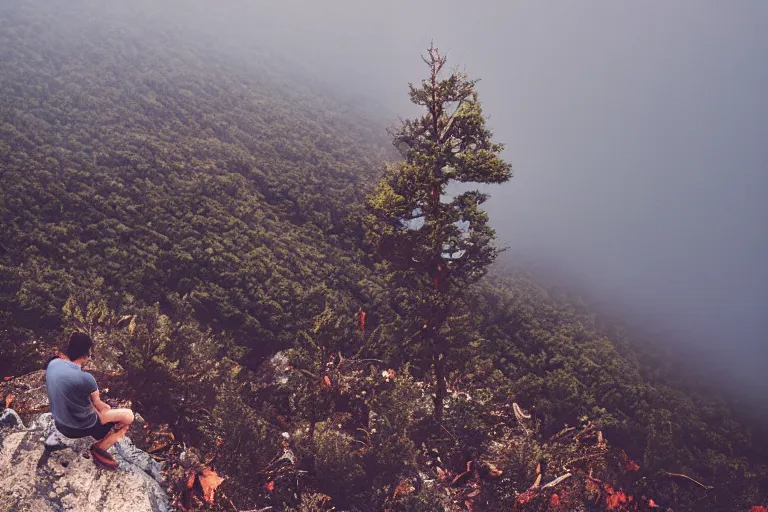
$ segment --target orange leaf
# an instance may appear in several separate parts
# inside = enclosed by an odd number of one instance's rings
[[[614,494],[612,494],[606,498],[606,505],[608,510],[614,509],[619,506],[620,503],[626,503],[627,499],[626,495],[621,491],[619,491]]]
[[[498,469],[494,464],[490,463],[487,464],[489,470],[489,474],[492,478],[496,478],[502,475],[503,474],[503,470]]]
[[[169,447],[170,446],[170,442],[162,440],[158,440],[154,442],[153,443],[147,451],[148,453],[152,453],[160,451],[165,449]]]
[[[10,394],[6,396],[5,401],[5,408],[10,408],[11,403],[12,403],[15,398],[16,397],[12,394]]]
[[[403,480],[403,481],[399,483],[395,489],[393,497],[396,497],[402,495],[407,495],[414,491],[415,487],[407,480]]]
[[[653,499],[650,499],[648,503],[649,508],[660,508],[659,505],[656,504]],[[765,510],[764,508],[763,510]],[[760,512],[759,510],[758,512]]]
[[[622,449],[621,454],[623,459],[625,471],[630,472],[637,471],[641,468],[637,463],[629,458],[626,453]]]
[[[480,488],[478,488],[474,490],[466,495],[466,497],[471,498],[478,496],[480,492]]]
[[[269,492],[273,492],[275,487],[275,484],[273,480],[271,480],[266,484],[265,485],[265,489]]]
[[[323,378],[323,384],[329,388],[332,388],[332,385],[330,379],[326,374]]]
[[[196,476],[194,472],[190,472],[189,476],[187,480],[186,487],[187,489],[191,489],[193,488]]]
[[[220,477],[216,472],[206,467],[203,470],[201,475],[197,475],[202,488],[205,501],[210,504],[214,504],[214,497],[215,491],[221,484],[224,480],[224,478]]]

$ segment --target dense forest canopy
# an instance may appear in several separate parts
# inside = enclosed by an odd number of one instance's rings
[[[737,419],[719,399],[669,384],[673,368],[571,297],[552,292],[522,273],[491,273],[465,292],[460,313],[445,321],[452,348],[444,369],[448,405],[438,425],[430,413],[431,365],[408,340],[414,320],[382,255],[365,241],[365,198],[384,174],[384,162],[397,159],[375,114],[349,105],[321,86],[310,87],[299,72],[267,51],[251,48],[249,59],[233,56],[213,40],[192,38],[188,29],[114,17],[104,7],[66,2],[11,1],[0,5],[0,372],[4,377],[35,370],[72,329],[88,330],[97,341],[96,377],[112,386],[115,399],[128,399],[152,424],[163,424],[227,478],[222,489],[240,507],[297,504],[296,486],[305,504],[314,496],[334,507],[358,510],[497,510],[526,505],[542,511],[554,502],[550,490],[524,495],[539,474],[550,482],[579,456],[567,450],[590,450],[568,487],[574,498],[598,476],[627,492],[677,510],[739,510],[768,501],[768,458],[764,438]],[[293,434],[301,478],[266,472],[284,430]],[[625,453],[624,471],[615,471],[602,436]],[[617,495],[602,488],[589,499],[609,509]],[[597,437],[588,447],[571,437],[577,428]],[[169,462],[168,476],[174,489],[181,469]],[[709,490],[671,475],[684,475],[713,487]],[[179,505],[191,506],[182,489]]]

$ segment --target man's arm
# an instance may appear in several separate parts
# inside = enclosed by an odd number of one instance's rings
[[[90,398],[92,402],[94,407],[98,413],[101,413],[108,410],[112,410],[110,406],[102,401],[101,400],[99,395],[99,391],[98,389],[90,394]]]

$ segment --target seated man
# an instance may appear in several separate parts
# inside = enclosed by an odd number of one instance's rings
[[[124,436],[134,419],[134,413],[129,409],[113,409],[107,404],[100,400],[97,383],[92,375],[81,368],[90,356],[92,341],[89,335],[82,333],[74,333],[71,337],[64,355],[52,359],[48,364],[46,370],[46,384],[51,410],[57,430],[67,438],[81,438],[90,436],[98,440],[89,448],[95,464],[114,470],[119,466],[116,460],[106,451]]]

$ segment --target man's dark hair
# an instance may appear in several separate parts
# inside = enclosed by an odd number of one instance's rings
[[[93,343],[91,338],[87,333],[77,332],[72,334],[67,348],[65,352],[68,358],[73,361],[89,354],[91,348]]]

